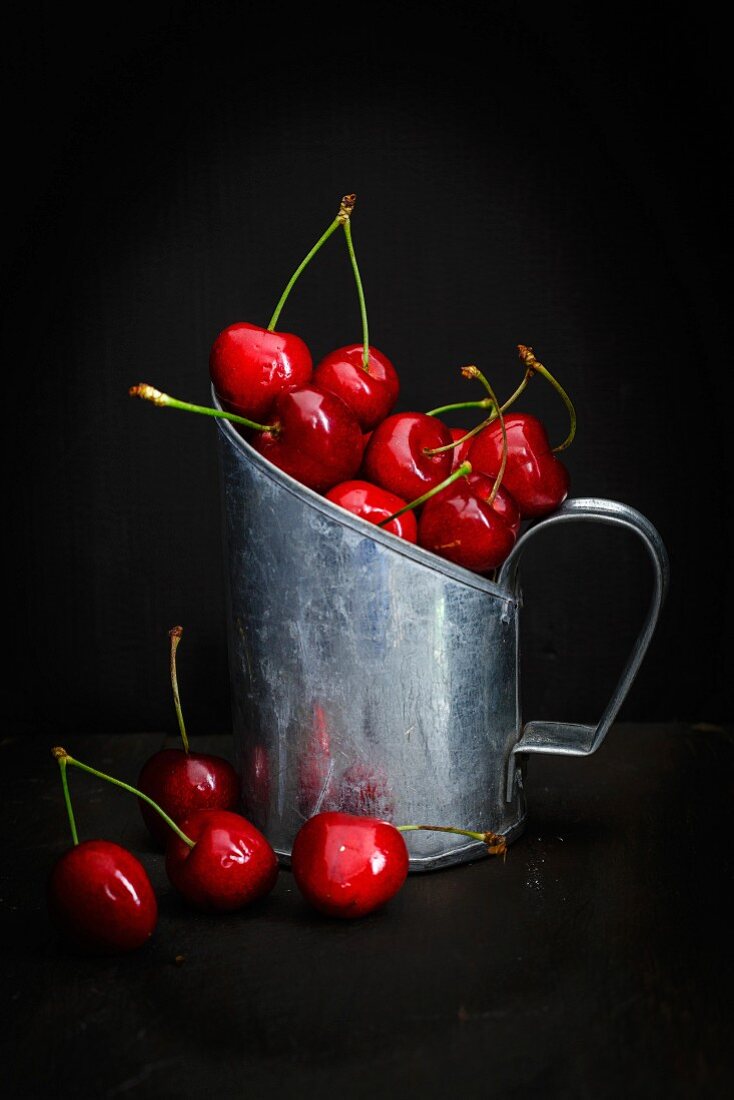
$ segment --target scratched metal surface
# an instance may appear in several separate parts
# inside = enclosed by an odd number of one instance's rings
[[[372,813],[402,824],[441,823],[516,836],[526,812],[520,772],[511,792],[506,791],[507,764],[518,735],[516,602],[492,582],[435,558],[352,516],[293,481],[257,455],[227,422],[218,422],[228,593],[230,671],[234,730],[247,810],[285,861],[302,820],[323,808]],[[411,868],[416,870],[477,857],[482,843],[452,834],[424,833],[411,845]]]

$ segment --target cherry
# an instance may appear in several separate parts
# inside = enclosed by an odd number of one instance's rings
[[[192,846],[176,835],[171,835],[166,850],[165,864],[167,874],[172,884],[191,905],[201,910],[223,912],[239,909],[263,897],[273,889],[278,875],[278,862],[274,850],[264,835],[250,822],[240,815],[226,810],[194,810],[182,823],[182,831],[194,842]]]
[[[195,907],[215,911],[228,911],[242,907],[263,896],[274,886],[278,871],[277,857],[267,839],[254,825],[241,815],[230,811],[214,809],[193,810],[183,821],[186,832],[148,795],[134,787],[75,759],[61,747],[53,750],[60,765],[68,814],[75,845],[77,838],[66,780],[66,766],[71,765],[123,789],[146,801],[161,817],[172,831],[166,849],[166,869],[173,886]]]
[[[372,429],[391,412],[397,400],[399,392],[399,379],[392,362],[375,347],[369,346],[367,365],[364,364],[364,347],[360,344],[352,344],[331,352],[322,359],[314,371],[313,382],[323,389],[336,394],[344,400],[354,412],[364,432]]]
[[[102,838],[79,842],[69,791],[66,769],[70,759],[63,748],[57,747],[51,751],[58,763],[73,845],[58,858],[51,871],[47,885],[47,902],[50,917],[64,939],[76,949],[92,953],[110,953],[125,952],[142,946],[152,935],[157,924],[158,910],[156,898],[146,870],[138,859],[124,847]]]
[[[275,426],[272,430],[254,433],[250,441],[255,449],[279,468],[303,484],[319,492],[323,492],[340,482],[355,476],[362,461],[363,445],[362,434],[354,414],[340,398],[313,385],[308,385],[281,395],[274,405]]]
[[[53,866],[48,882],[47,897],[50,915],[62,935],[73,947],[92,953],[113,953],[130,951],[144,945],[152,935],[157,924],[158,908],[154,891],[145,868],[133,854],[122,846],[104,839],[92,839],[77,844],[63,853]]]
[[[481,474],[470,473],[426,502],[423,507],[418,526],[418,541],[422,547],[468,569],[481,573],[488,572],[502,563],[514,545],[520,522],[519,510],[509,494],[499,489],[492,503],[493,480]]]
[[[363,480],[349,480],[336,485],[325,494],[326,498],[352,513],[374,524],[379,524],[404,507],[406,501],[387,490]],[[406,512],[383,528],[413,544],[417,541],[417,522],[413,512]]]
[[[524,381],[536,373],[541,374],[554,388],[563,400],[569,414],[570,426],[566,439],[552,450],[544,426],[538,418],[529,414],[515,413],[505,418],[507,460],[504,484],[516,500],[523,518],[532,518],[542,516],[556,509],[568,495],[570,479],[568,471],[562,462],[556,458],[556,453],[565,449],[573,442],[576,430],[576,413],[573,403],[563,387],[537,358],[530,347],[518,344],[519,355],[526,368]],[[470,445],[469,460],[476,471],[495,477],[502,448],[496,424],[489,424],[480,430]],[[475,368],[474,376],[486,381]]]
[[[465,439],[467,434],[467,430],[463,428],[449,428],[452,441],[460,444],[451,451],[452,457],[452,471],[456,469],[462,463],[467,460],[471,443],[471,439]]]
[[[523,519],[542,516],[556,509],[568,495],[570,480],[568,470],[552,451],[545,427],[537,417],[523,413],[514,413],[505,417],[507,440],[507,463],[503,484],[516,501]],[[493,423],[482,430],[471,443],[468,457],[473,469],[494,478],[499,468],[502,442],[498,426]]]
[[[403,412],[390,415],[375,427],[364,454],[362,469],[366,479],[408,501],[421,495],[446,478],[451,471],[452,457],[449,449],[430,454],[440,448],[450,447],[452,440],[449,429],[437,418],[418,412]]]
[[[245,425],[249,430],[249,441],[254,448],[276,466],[306,486],[318,492],[324,492],[339,482],[354,477],[362,463],[363,437],[355,416],[341,399],[312,385],[303,386],[277,396],[272,411],[274,422],[268,425],[259,424],[233,413],[180,401],[144,383],[130,387],[129,394],[150,401],[157,406],[174,408],[222,419]]]
[[[359,918],[382,906],[400,890],[408,875],[408,852],[401,833],[391,824],[374,818],[327,810],[313,816],[300,827],[292,845],[291,866],[296,885],[304,897],[315,909],[328,916],[344,918]]]
[[[190,751],[181,708],[176,669],[176,653],[183,631],[181,625],[170,629],[170,668],[174,702],[184,749],[167,748],[154,753],[143,765],[138,778],[138,787],[178,822],[193,810],[207,808],[236,809],[240,793],[239,777],[231,763],[220,755],[195,753]],[[161,847],[165,847],[170,835],[170,828],[155,810],[142,799],[139,803],[143,819],[152,837]]]
[[[245,322],[237,322],[226,327],[215,339],[210,351],[209,366],[211,380],[223,407],[252,419],[261,420],[267,417],[277,396],[291,388],[307,383],[312,377],[313,365],[311,353],[302,339],[294,334],[273,331]]]
[[[285,288],[266,329],[247,322],[237,322],[224,328],[214,340],[209,357],[210,378],[222,406],[230,411],[257,421],[267,418],[277,395],[310,381],[313,367],[312,356],[304,341],[296,335],[276,331],[275,327],[285,303],[296,281],[322,246],[337,229],[348,224],[356,199],[355,195],[346,195],[341,201],[339,213],[296,269]]]

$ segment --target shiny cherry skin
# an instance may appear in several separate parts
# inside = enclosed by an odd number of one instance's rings
[[[438,419],[419,412],[403,412],[389,416],[374,428],[365,452],[362,467],[365,478],[407,501],[413,501],[449,476],[452,466],[452,452],[446,451],[437,455],[427,455],[425,451],[448,445],[452,442],[450,430]]]
[[[404,507],[407,502],[401,498],[369,482],[357,479],[339,483],[325,494],[326,498],[339,505],[348,511],[376,525]],[[382,528],[413,544],[417,541],[417,521],[413,512],[408,511]]]
[[[472,439],[471,439],[450,451],[453,457],[451,472],[458,468],[467,458]],[[460,428],[450,428],[449,430],[451,435],[452,441],[456,442],[461,439],[467,434],[468,429]]]
[[[227,327],[218,334],[210,350],[209,362],[210,378],[223,407],[259,423],[269,423],[268,415],[276,397],[287,390],[309,382],[312,376],[313,364],[311,353],[301,338],[293,334],[271,331],[246,322],[237,322]]]
[[[164,810],[177,824],[194,809],[212,809],[233,810],[237,808],[240,792],[240,783],[238,775],[231,763],[219,755],[186,752],[182,749],[168,748],[154,753],[143,765],[138,778],[137,786]],[[172,831],[165,821],[144,800],[138,800],[143,819],[152,837],[162,848],[166,846]]]
[[[370,345],[367,368],[364,367],[364,345],[352,344],[330,352],[319,363],[314,370],[313,382],[321,388],[337,395],[352,409],[365,433],[372,429],[391,412],[398,398],[400,386],[397,373],[391,361],[381,352]]]
[[[499,566],[505,559],[514,545],[519,525],[519,511],[507,492],[497,508],[487,503],[495,481],[485,475],[472,473],[443,490],[424,504],[419,522],[419,545],[451,561],[475,572],[484,573]]]
[[[502,484],[515,499],[523,518],[540,517],[553,511],[567,498],[570,480],[567,468],[552,452],[545,427],[539,419],[529,414],[516,413],[504,416],[508,449],[507,462]],[[502,436],[499,422],[494,422],[474,437],[468,456],[474,470],[495,478],[499,469],[502,456]]]
[[[278,875],[277,857],[267,838],[249,821],[239,814],[220,810],[196,810],[180,823],[182,830],[195,844],[192,849],[173,833],[166,848],[165,867],[170,881],[177,891],[195,908],[211,912],[227,912],[242,908],[263,897],[273,889]]]
[[[401,833],[390,823],[369,817],[339,812],[328,811],[314,815],[302,825],[295,838],[292,849],[291,866],[295,882],[306,901],[318,911],[330,917],[347,918],[361,917],[381,907],[398,892],[406,880],[409,864],[407,848]]]
[[[151,938],[157,924],[158,908],[155,894],[147,873],[141,863],[130,851],[110,841],[95,839],[82,842],[62,854],[53,867],[48,882],[47,896],[50,916],[63,937],[73,948],[92,954],[110,954],[126,952],[141,947]]]
[[[340,398],[313,385],[306,385],[279,395],[271,412],[277,430],[251,433],[250,442],[257,451],[286,473],[308,487],[322,494],[339,482],[355,477],[362,461],[363,445],[362,433],[354,414]]]

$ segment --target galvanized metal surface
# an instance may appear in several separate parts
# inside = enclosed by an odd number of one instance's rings
[[[243,782],[245,811],[266,834],[285,863],[301,822],[321,809],[337,809],[386,817],[398,824],[436,824],[504,834],[509,842],[522,832],[526,809],[522,780],[525,756],[513,756],[522,735],[518,683],[518,604],[515,568],[524,542],[547,523],[579,517],[626,523],[639,533],[641,519],[658,569],[656,595],[641,643],[598,729],[593,749],[600,743],[633,678],[653,630],[667,574],[663,547],[639,513],[613,502],[574,501],[524,534],[495,584],[354,517],[279,471],[252,449],[228,421],[217,421],[226,561],[229,653],[235,750]],[[427,870],[472,859],[483,853],[483,844],[451,833],[406,833],[412,870]],[[569,728],[541,743],[526,727],[523,752],[557,751]]]

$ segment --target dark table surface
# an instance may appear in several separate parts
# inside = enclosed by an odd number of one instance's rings
[[[54,740],[6,738],[2,743],[4,861],[2,874],[3,972],[2,1088],[4,1096],[151,1097],[391,1096],[530,1097],[724,1097],[734,1089],[732,946],[732,793],[734,732],[731,728],[619,724],[590,760],[533,757],[528,773],[529,827],[505,855],[431,873],[414,874],[382,911],[351,923],[325,919],[307,908],[285,869],[271,895],[252,908],[224,917],[195,914],[168,887],[162,857],[149,846],[133,798],[77,771],[70,775],[81,839],[103,835],[137,852],[158,891],[161,917],[153,940],[133,954],[103,959],[78,958],[59,945],[45,912],[45,880],[52,863],[70,842],[57,771],[49,752]],[[70,739],[65,747],[78,758],[134,783],[141,762],[163,742],[159,734],[131,734]],[[198,738],[195,748],[229,754],[229,737]]]

